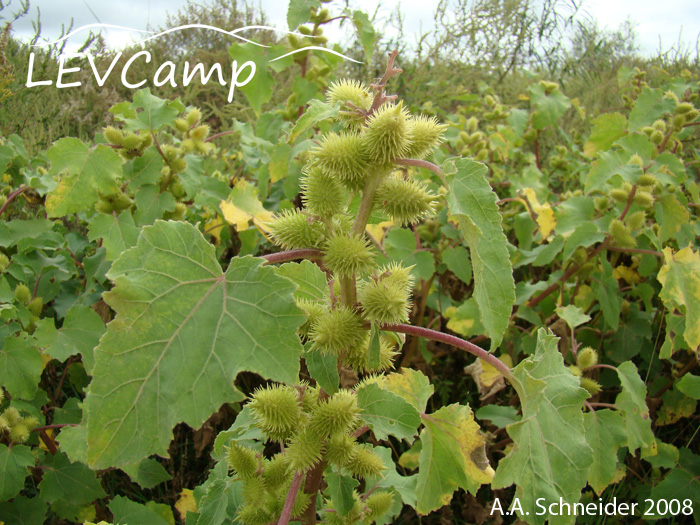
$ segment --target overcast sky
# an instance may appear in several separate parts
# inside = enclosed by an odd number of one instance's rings
[[[660,38],[664,49],[678,42],[680,34],[683,43],[695,51],[700,31],[700,11],[698,0],[584,0],[583,9],[600,23],[602,27],[616,30],[628,17],[635,25],[642,54],[650,54],[659,48]],[[166,11],[173,13],[186,4],[188,0],[30,0],[32,15],[23,18],[15,24],[15,33],[22,35],[31,35],[31,19],[36,17],[36,8],[41,10],[42,35],[55,38],[59,35],[61,24],[69,24],[72,16],[76,28],[82,25],[99,22],[141,29],[160,27],[166,22]],[[417,34],[419,30],[430,31],[432,24],[433,12],[438,0],[401,0],[401,10],[405,15],[405,32]],[[286,18],[287,0],[259,0],[273,26],[286,29]],[[106,34],[108,44],[118,48],[130,39],[127,33],[114,29],[109,29]],[[353,0],[350,4],[371,13],[376,9],[379,0]],[[382,0],[379,15],[386,18],[393,11],[400,0]],[[71,41],[76,46],[80,44],[86,33],[74,37]],[[9,10],[16,9],[20,0],[11,0]],[[331,38],[341,38],[341,32],[327,32]],[[7,18],[7,8],[0,16]]]

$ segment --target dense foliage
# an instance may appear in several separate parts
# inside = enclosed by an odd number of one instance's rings
[[[513,509],[527,523],[574,523],[574,516],[558,515],[550,503],[635,502],[638,519],[697,523],[700,506],[700,458],[696,407],[700,394],[700,246],[699,69],[679,59],[664,69],[630,56],[608,72],[611,51],[596,62],[580,32],[574,51],[591,60],[577,76],[563,50],[555,62],[542,65],[534,32],[522,34],[526,49],[507,40],[492,71],[432,52],[415,58],[384,52],[367,14],[317,2],[294,0],[287,11],[291,34],[262,48],[244,42],[228,46],[228,55],[202,57],[204,63],[254,60],[256,76],[226,104],[227,89],[214,83],[201,90],[96,88],[86,59],[76,59],[84,85],[70,95],[53,87],[22,89],[29,51],[6,30],[0,40],[0,113],[5,134],[0,139],[0,523],[290,523],[487,523]],[[310,45],[330,48],[322,27],[337,22],[351,24],[357,39],[346,53],[371,64],[357,67],[320,48],[282,57]],[[523,1],[514,13],[494,10],[494,2],[481,2],[471,17],[521,17],[524,24],[553,31],[550,2],[540,16]],[[178,33],[159,48],[150,48],[156,59],[209,42]],[[235,7],[217,14],[233,25],[265,21]],[[94,103],[84,129],[57,117]],[[583,81],[606,70],[605,96],[593,97]],[[56,75],[55,56],[47,50],[35,75]],[[34,121],[28,101],[45,104],[47,126]],[[96,59],[103,72],[114,57],[106,51]],[[473,75],[450,83],[449,71]]]

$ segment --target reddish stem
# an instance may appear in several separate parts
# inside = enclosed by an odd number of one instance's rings
[[[285,501],[282,513],[278,522],[278,525],[287,525],[291,519],[294,504],[303,479],[303,474],[299,471],[295,472],[295,473]]]
[[[299,259],[321,259],[323,256],[323,252],[316,249],[297,249],[295,250],[291,250],[269,254],[262,256],[266,260],[266,264],[271,264],[291,261]]]
[[[22,193],[31,188],[28,186],[23,186],[14,191],[9,194],[5,203],[0,208],[0,216],[13,200]]]
[[[394,325],[383,325],[380,329],[394,332],[417,336],[451,345],[466,351],[490,364],[500,372],[505,378],[512,379],[512,374],[510,368],[492,354],[485,350],[461,338],[426,328],[404,324],[398,324]]]

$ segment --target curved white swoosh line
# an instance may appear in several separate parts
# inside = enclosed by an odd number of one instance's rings
[[[364,63],[363,62],[355,60],[340,53],[330,49],[318,46],[306,46],[306,47],[295,50],[273,59],[268,62],[273,62],[291,55],[308,50],[316,50],[328,52],[345,59],[360,64]]]
[[[180,26],[166,30],[162,32],[149,37],[135,43],[135,45],[144,43],[163,35],[184,29],[195,28],[210,29],[220,33],[232,36],[246,42],[265,48],[271,47],[265,45],[256,43],[237,34],[236,33],[243,30],[259,26],[253,26],[241,28],[233,31],[227,31],[216,27],[203,24],[188,24],[186,25]],[[263,25],[258,27],[264,27]],[[270,27],[265,29],[271,29]]]
[[[83,25],[64,36],[54,41],[40,44],[31,45],[31,47],[43,47],[52,45],[63,41],[67,39],[85,29],[97,27],[103,27],[127,30],[134,32],[148,33],[152,34],[154,31],[143,30],[126,27],[112,24],[98,23],[93,23],[91,24]]]
[[[245,26],[231,31],[227,31],[217,27],[204,24],[189,24],[169,29],[135,43],[136,44],[141,44],[165,34],[183,29],[196,28],[208,29],[237,38],[243,41],[260,47],[269,48],[270,46],[259,44],[253,41],[238,35],[238,33],[249,29],[262,29],[290,34],[301,37],[306,36],[300,33],[285,30],[263,25],[259,25]]]

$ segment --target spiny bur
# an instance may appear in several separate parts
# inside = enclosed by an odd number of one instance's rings
[[[374,264],[374,250],[369,246],[369,241],[358,235],[341,235],[333,235],[328,241],[325,247],[325,253],[324,262],[328,269],[340,277],[346,277],[354,275],[364,275],[371,271]]]
[[[409,157],[419,159],[425,158],[437,148],[442,141],[442,136],[447,127],[446,125],[440,123],[435,117],[421,116],[411,117],[409,122],[412,127],[411,134],[411,143],[406,154]]]
[[[385,180],[376,192],[376,202],[378,207],[386,213],[396,222],[404,225],[416,222],[434,213],[434,207],[437,197],[428,190],[425,184],[414,180],[407,180],[399,173],[394,173]]]
[[[594,396],[601,391],[601,385],[596,381],[590,378],[586,377],[581,377],[580,380],[581,387],[588,391],[590,397]]]
[[[287,250],[305,248],[319,248],[325,238],[326,232],[325,224],[300,210],[295,209],[293,210],[288,209],[283,211],[274,218],[274,221],[269,224],[269,228],[273,236],[275,243]]]
[[[354,446],[357,443],[354,437],[344,432],[340,432],[331,435],[327,441],[326,444],[325,460],[332,464],[340,466],[345,466],[350,460],[355,451]]]
[[[321,460],[323,451],[323,439],[307,428],[296,433],[287,447],[284,453],[289,472],[305,471],[313,467]]]
[[[379,276],[362,283],[358,291],[358,298],[362,305],[364,317],[368,320],[383,324],[393,324],[407,321],[411,305],[410,296],[413,285],[413,280],[409,269],[404,268],[397,264],[393,264],[382,268]]]
[[[340,104],[342,110],[352,110],[356,108],[366,111],[370,109],[373,101],[373,97],[371,93],[362,82],[346,79],[342,79],[331,84],[327,93],[327,100],[329,104]]]
[[[576,361],[578,366],[581,370],[585,370],[597,364],[598,358],[598,354],[592,347],[586,347],[578,352]]]
[[[324,136],[319,146],[310,151],[312,163],[318,166],[331,175],[348,188],[354,190],[364,187],[370,166],[361,136],[351,132],[345,132],[340,134],[329,133]]]
[[[392,493],[387,491],[378,491],[373,493],[365,500],[365,504],[371,512],[370,517],[370,523],[375,521],[387,513],[391,508],[394,502],[394,497]]]
[[[379,476],[385,468],[382,459],[372,451],[372,447],[368,445],[358,445],[354,445],[354,453],[346,466],[349,471],[356,477],[363,479],[373,476]]]
[[[326,400],[319,403],[313,412],[310,419],[308,429],[318,436],[324,438],[330,434],[348,431],[357,421],[359,410],[356,397],[353,392],[346,390],[341,390]]]
[[[249,404],[251,412],[257,424],[270,439],[278,441],[290,438],[302,419],[302,414],[297,391],[289,386],[281,385],[272,385],[267,387],[258,389],[253,395],[253,399]]]
[[[401,101],[398,105],[386,104],[378,109],[368,120],[367,126],[363,131],[363,138],[364,144],[371,160],[381,165],[389,165],[397,158],[404,157],[410,150],[412,139],[413,128],[410,115]]]
[[[31,292],[29,288],[23,283],[19,283],[16,287],[14,293],[15,298],[19,303],[27,305],[31,299]]]
[[[609,228],[609,232],[615,245],[624,248],[633,248],[637,245],[636,239],[632,236],[630,232],[623,222],[618,219],[614,219],[610,224]]]
[[[315,167],[308,170],[301,180],[302,196],[302,201],[307,211],[324,219],[331,218],[344,210],[346,199],[346,191],[337,179],[332,176],[319,167]]]
[[[359,345],[363,340],[366,331],[362,329],[362,324],[361,320],[350,307],[340,306],[320,316],[313,324],[310,332],[310,336],[316,346],[325,353],[341,354],[349,349]]]
[[[10,259],[3,253],[0,253],[0,274],[4,273],[7,269],[10,263]]]
[[[246,447],[239,445],[236,443],[232,443],[227,450],[227,461],[230,469],[231,469],[242,479],[248,479],[255,476],[258,465],[258,460],[254,451]]]

